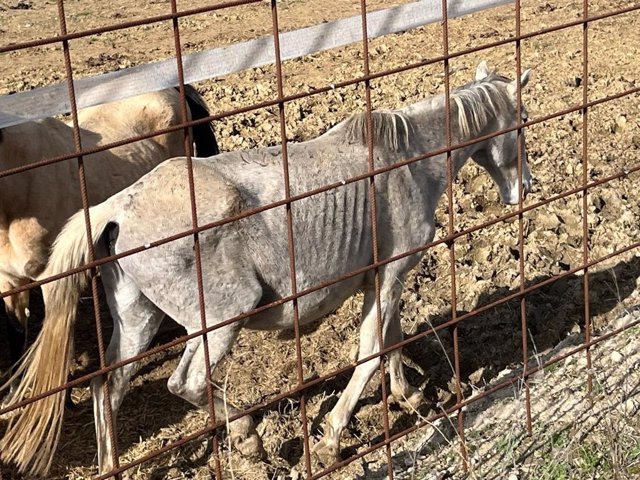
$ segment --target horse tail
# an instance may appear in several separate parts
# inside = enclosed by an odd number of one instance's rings
[[[21,472],[44,476],[48,472],[60,437],[65,401],[64,388],[53,394],[46,395],[50,390],[55,389],[66,383],[73,354],[73,339],[78,300],[90,277],[90,271],[82,271],[43,285],[46,314],[42,329],[36,340],[20,362],[16,375],[23,375],[20,385],[10,400],[12,404],[43,395],[42,399],[28,404],[22,408],[18,415],[11,418],[4,436],[0,442],[0,457],[3,461],[15,463]],[[80,211],[71,217],[54,243],[47,267],[39,278],[45,278],[81,267],[89,260],[89,250],[84,211]],[[115,221],[119,208],[113,203],[117,196],[89,209],[92,231],[92,240],[95,245],[109,224]]]
[[[200,157],[208,157],[219,154],[219,150],[211,121],[205,123],[201,123],[192,127],[193,137],[196,147],[196,154]],[[186,100],[191,112],[192,119],[197,120],[208,117],[210,114],[208,107],[204,99],[193,86],[187,84],[185,87],[185,94]]]

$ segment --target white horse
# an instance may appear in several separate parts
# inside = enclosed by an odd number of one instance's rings
[[[77,163],[74,159],[0,178],[0,293],[27,284],[38,276],[46,265],[51,244],[68,218],[82,206],[80,194]],[[179,124],[181,120],[180,98],[177,89],[168,89],[81,110],[79,116],[82,146],[87,149],[156,131]],[[90,205],[96,204],[128,186],[161,162],[176,155],[184,155],[184,135],[182,131],[176,131],[83,157]],[[75,149],[72,126],[52,117],[43,120],[25,123],[0,130],[0,172],[20,167],[46,159],[73,153]],[[8,319],[10,357],[15,364],[23,353],[29,308],[29,290],[3,299]],[[219,152],[210,124],[200,124],[192,130],[199,156],[210,156]],[[194,88],[188,85],[185,92],[191,118],[198,119],[208,116],[208,110],[204,101]]]
[[[100,267],[115,328],[106,356],[110,364],[144,352],[166,313],[192,333],[201,329],[192,238],[188,236]],[[212,326],[290,294],[286,218],[282,208],[275,208],[200,233],[207,326]],[[372,248],[369,183],[366,179],[297,201],[292,205],[298,289],[302,290],[372,263]],[[164,163],[130,187],[90,210],[95,245],[103,255],[122,252],[168,235],[188,230],[192,225],[185,158],[175,158]],[[447,158],[442,155],[406,165],[375,177],[380,259],[388,258],[429,242],[434,238],[434,210],[447,185]],[[282,148],[273,147],[225,154],[192,162],[199,224],[220,220],[246,210],[283,199]],[[24,400],[66,382],[78,299],[88,276],[85,272],[43,286],[48,308],[42,333],[24,360],[24,379],[14,401]],[[288,147],[292,195],[367,172],[366,115],[357,113],[316,139]],[[380,168],[445,146],[445,98],[437,96],[397,111],[372,114],[375,165]],[[485,62],[479,64],[474,81],[451,94],[453,140],[458,143],[517,125],[516,83],[489,71]],[[63,412],[61,393],[27,405],[10,424],[0,444],[2,459],[16,463],[22,471],[40,474],[47,472],[59,437]],[[522,193],[519,189],[517,134],[513,131],[452,151],[454,174],[470,157],[486,169],[498,185],[504,203],[515,204],[530,188],[531,178],[522,141]],[[379,352],[373,270],[298,298],[301,325],[325,316],[358,290],[364,290],[363,318],[360,333],[359,359]],[[350,382],[326,420],[323,439],[315,446],[315,452],[325,464],[338,460],[340,437],[365,387],[381,360],[377,358],[356,366]],[[136,366],[131,363],[91,382],[101,473],[112,470],[112,446],[106,427],[104,385],[108,381],[114,419]],[[293,322],[291,301],[215,329],[207,334],[212,371],[232,346],[241,329],[291,329]],[[398,311],[403,279],[422,257],[416,254],[379,267],[382,325],[386,345],[397,344],[402,338]],[[169,391],[200,407],[207,406],[205,353],[202,335],[188,341],[181,362],[168,381]],[[89,258],[83,212],[72,217],[56,241],[45,277],[83,265]],[[415,404],[422,400],[421,392],[408,384],[403,371],[400,348],[388,354],[392,395]],[[234,445],[244,454],[261,453],[261,443],[248,415],[231,422],[229,433]],[[224,419],[222,400],[215,398],[216,415]],[[519,82],[526,86],[530,73],[526,70]]]

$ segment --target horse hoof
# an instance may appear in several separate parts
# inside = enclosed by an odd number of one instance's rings
[[[243,457],[257,461],[265,459],[267,455],[260,437],[256,432],[243,439],[238,439],[234,444],[234,446]]]
[[[313,454],[317,459],[320,464],[327,467],[341,460],[339,452],[339,446],[332,442],[329,442],[324,438],[318,442],[313,449]]]
[[[397,404],[404,410],[411,413],[418,411],[421,406],[425,404],[426,401],[422,391],[412,386],[408,395],[398,396],[393,395],[393,394],[389,396],[389,403]]]

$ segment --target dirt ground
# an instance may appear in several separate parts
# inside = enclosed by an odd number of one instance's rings
[[[534,75],[522,98],[532,120],[575,105],[582,101],[582,83],[587,82],[590,101],[640,86],[640,15],[638,11],[589,24],[589,78],[582,78],[582,26],[578,26],[522,41],[522,67],[533,67]],[[168,393],[165,382],[180,358],[179,347],[145,360],[122,407],[117,431],[123,464],[206,426],[207,415]],[[458,315],[520,290],[517,222],[501,222],[455,241]],[[213,378],[232,404],[245,408],[273,397],[297,384],[295,346],[291,332],[267,333],[245,332]],[[472,395],[508,372],[515,375],[522,360],[519,301],[513,301],[471,318],[459,325],[463,395]],[[578,193],[525,214],[525,284],[534,285],[583,263],[582,198]],[[529,205],[582,184],[582,116],[577,112],[527,128],[526,139],[536,189],[525,201]],[[300,396],[293,396],[256,414],[270,461],[253,465],[223,447],[222,460],[227,479],[297,478],[304,470]],[[595,181],[637,165],[640,151],[640,97],[634,94],[588,110],[588,178]],[[171,21],[71,41],[71,54],[76,78],[170,57],[174,53]],[[637,173],[588,191],[589,259],[596,259],[640,240],[640,190]],[[526,307],[531,353],[547,355],[567,337],[576,338],[584,328],[583,276],[575,274],[527,295]],[[401,311],[405,334],[421,333],[451,318],[450,253],[445,245],[430,249],[405,284]],[[428,403],[418,416],[393,407],[389,413],[392,433],[400,432],[440,406],[453,404],[452,337],[445,331],[412,343],[405,351],[409,381],[423,388]],[[302,340],[305,376],[308,380],[349,364],[355,358],[361,297],[356,295],[322,323],[307,329]],[[590,307],[597,334],[639,302],[640,256],[637,249],[592,268],[589,277]],[[271,27],[270,6],[264,2],[180,20],[181,38],[186,51],[196,51],[268,34]],[[353,85],[286,104],[287,136],[292,141],[311,139],[354,112],[364,110],[364,87]],[[87,387],[72,392],[78,406],[68,414],[51,478],[86,479],[97,473],[91,403]],[[362,73],[362,45],[354,45],[284,63],[285,95],[344,81]],[[64,67],[59,46],[46,46],[0,55],[0,94],[24,90],[64,80]],[[276,97],[275,68],[264,67],[197,84],[215,114]],[[458,231],[507,213],[490,178],[471,163],[463,169],[455,185],[454,216]],[[442,30],[438,24],[370,42],[371,69],[379,71],[442,55]],[[55,1],[0,0],[0,35],[2,45],[57,34]],[[373,108],[396,108],[443,91],[443,66],[436,64],[372,81]],[[170,12],[170,3],[164,0],[137,2],[66,1],[65,6],[69,32]],[[225,118],[214,124],[221,149],[226,150],[278,144],[281,138],[276,109],[263,109]],[[452,52],[508,37],[515,33],[514,9],[511,5],[450,21],[449,42]],[[136,467],[130,478],[210,478],[210,452],[204,439]],[[344,458],[384,439],[379,375],[375,375],[342,439]],[[281,27],[288,30],[359,13],[359,1],[333,0],[329,4],[295,0],[278,3]],[[581,17],[582,1],[522,1],[522,32],[534,31]],[[460,85],[472,79],[477,62],[482,59],[512,78],[516,69],[513,44],[451,60],[451,85]],[[346,384],[348,373],[309,389],[306,396],[309,425],[314,438],[321,436],[323,419]],[[78,374],[97,366],[91,300],[84,300],[77,340]],[[386,464],[385,452],[379,449],[329,476],[336,479],[371,478]],[[437,478],[464,478],[458,457],[436,442],[431,446],[439,465],[422,465]],[[483,478],[579,478],[533,476],[521,465],[543,461],[533,456],[508,457],[517,468],[507,471],[501,462],[489,462]],[[478,418],[488,417],[484,428],[509,431],[523,426],[492,414],[491,406],[483,402]],[[589,2],[592,16],[635,4],[629,0],[597,0]],[[415,448],[416,436],[393,444],[394,468],[404,470],[407,449]],[[448,208],[444,200],[437,212],[438,238],[447,233]],[[168,323],[156,342],[166,342],[182,334],[178,327]],[[537,385],[536,398],[554,399],[553,383]],[[606,343],[593,352],[608,369],[610,352]],[[474,437],[481,445],[497,441],[499,434]],[[178,2],[179,9],[195,8],[212,2]],[[375,1],[369,8],[384,8],[401,2]],[[7,357],[0,351],[0,369],[7,367]],[[4,469],[4,478],[20,478]],[[629,345],[638,340],[630,334]]]

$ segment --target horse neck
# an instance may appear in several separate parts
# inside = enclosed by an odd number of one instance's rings
[[[440,95],[408,107],[404,112],[410,119],[416,131],[413,156],[419,156],[447,147],[447,134],[446,127],[447,119],[444,95]],[[418,174],[424,176],[423,183],[429,191],[429,195],[436,193],[438,197],[443,194],[447,187],[448,179],[448,162],[446,154],[440,154],[415,163],[413,169]],[[451,152],[452,172],[453,178],[457,177],[458,172],[472,155],[483,146],[483,142],[456,149]],[[452,99],[450,103],[451,111],[450,120],[452,145],[463,143],[471,139],[463,135],[461,127],[457,119],[457,106]],[[483,126],[481,133],[477,134],[476,138],[483,135],[485,131],[491,129],[491,124]],[[494,123],[490,118],[488,123]]]

